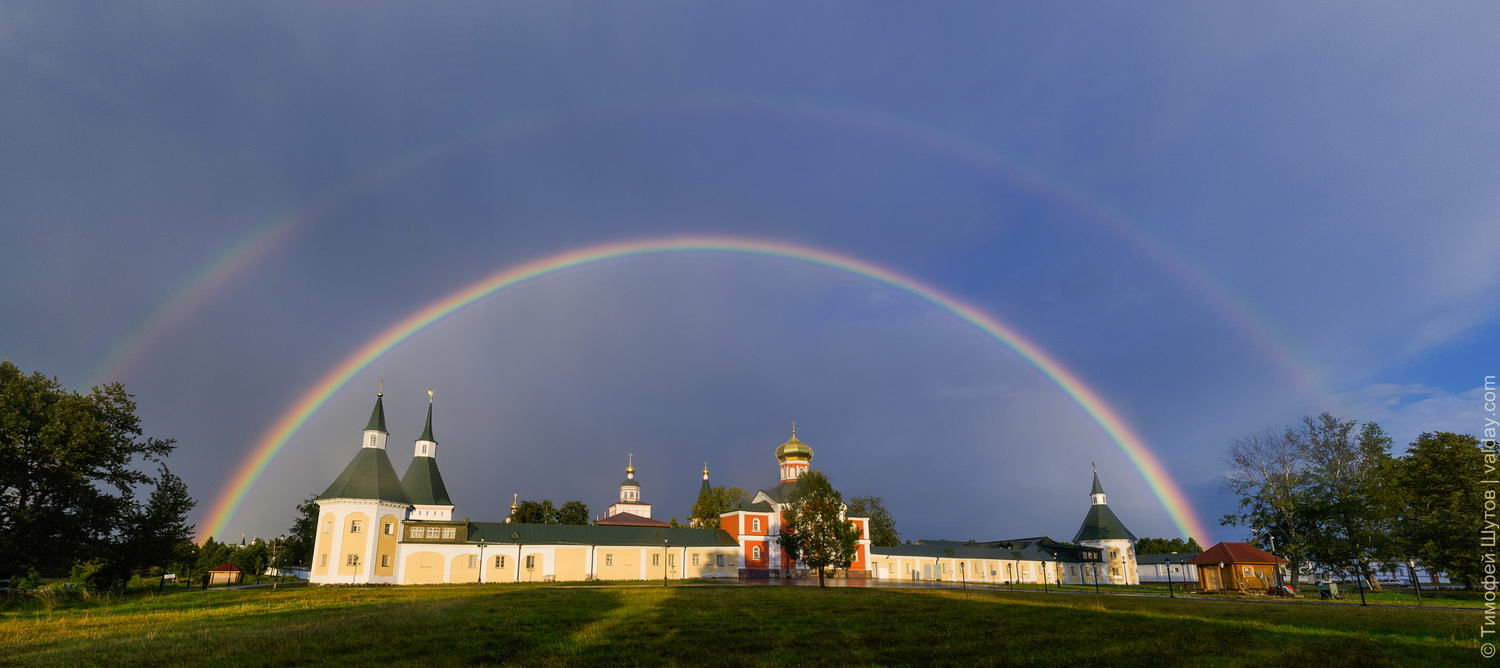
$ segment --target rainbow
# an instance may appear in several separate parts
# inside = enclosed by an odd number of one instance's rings
[[[334,394],[361,370],[419,331],[470,304],[500,290],[562,270],[619,258],[678,252],[718,252],[768,256],[796,260],[861,276],[917,296],[954,314],[1015,351],[1060,387],[1107,433],[1145,478],[1183,536],[1206,540],[1211,536],[1184,493],[1140,436],[1133,431],[1126,421],[1078,376],[1012,328],[980,310],[919,281],[865,261],[806,246],[743,238],[690,236],[611,243],[570,250],[502,269],[411,313],[356,349],[306,391],[262,434],[211,507],[203,537],[220,534],[268,464],[304,423]]]
[[[1311,399],[1326,404],[1330,395],[1273,331],[1266,321],[1203,271],[1123,218],[1078,192],[1025,169],[1006,157],[940,130],[865,110],[831,107],[803,102],[730,98],[691,98],[661,103],[617,105],[559,114],[530,114],[502,119],[473,133],[437,143],[398,158],[348,184],[329,192],[307,207],[275,224],[253,231],[197,271],[114,344],[92,375],[89,384],[122,379],[163,343],[164,337],[214,294],[303,227],[356,195],[445,160],[480,145],[630,117],[674,112],[747,113],[811,123],[893,139],[980,169],[1066,206],[1086,221],[1105,229],[1149,259],[1193,293],[1264,354],[1269,361]]]

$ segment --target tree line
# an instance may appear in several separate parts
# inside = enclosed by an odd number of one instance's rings
[[[1249,434],[1232,442],[1225,457],[1230,467],[1223,486],[1238,499],[1237,511],[1224,516],[1220,524],[1250,528],[1256,544],[1290,560],[1294,585],[1305,564],[1329,572],[1354,574],[1379,591],[1373,564],[1415,562],[1473,589],[1480,571],[1478,540],[1483,527],[1481,478],[1484,452],[1475,436],[1446,432],[1422,433],[1401,453],[1392,453],[1392,440],[1377,423],[1343,419],[1324,413],[1303,418],[1299,424]]]
[[[133,399],[120,383],[109,383],[82,393],[66,390],[57,379],[37,373],[25,374],[12,362],[0,360],[0,574],[23,586],[45,578],[71,576],[81,585],[95,591],[122,590],[133,575],[173,562],[190,546],[193,528],[186,516],[196,504],[182,480],[170,471],[165,460],[176,448],[175,440],[145,436]]]

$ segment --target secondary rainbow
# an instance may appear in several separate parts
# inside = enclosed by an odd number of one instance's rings
[[[958,316],[1015,351],[1060,387],[1101,427],[1139,470],[1182,534],[1204,541],[1211,536],[1179,486],[1140,436],[1083,380],[1014,329],[982,311],[917,280],[866,261],[810,247],[778,242],[728,237],[676,237],[604,244],[567,251],[502,269],[413,312],[355,350],[305,392],[262,434],[210,509],[203,537],[220,534],[260,475],[285,444],[326,401],[360,371],[415,333],[472,303],[499,290],[564,269],[625,257],[678,252],[721,252],[768,256],[797,260],[858,275],[915,295]]]

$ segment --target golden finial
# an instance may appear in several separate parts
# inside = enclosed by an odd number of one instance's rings
[[[1096,462],[1091,461],[1091,468],[1094,473],[1097,473],[1097,467],[1095,463]]]
[[[427,390],[427,394],[429,398],[429,403],[432,403],[434,394],[433,390],[428,389],[430,390]]]
[[[377,396],[383,396],[383,378],[378,380],[378,385]]]
[[[627,473],[633,473],[634,470],[633,465],[633,453],[628,453]]]
[[[791,424],[791,432],[792,438],[796,439],[796,421],[792,419]]]
[[[708,464],[705,460],[704,468],[702,473],[705,481],[709,479],[709,471]]]

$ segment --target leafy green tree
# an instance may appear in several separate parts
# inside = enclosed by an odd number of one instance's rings
[[[316,537],[317,520],[319,511],[316,503],[317,495],[314,494],[296,506],[297,516],[287,533],[278,560],[285,565],[310,565]]]
[[[1224,489],[1238,498],[1237,512],[1223,516],[1222,525],[1249,527],[1261,540],[1275,540],[1278,555],[1290,560],[1291,585],[1296,586],[1303,562],[1307,562],[1312,500],[1308,484],[1310,463],[1293,429],[1270,429],[1233,440],[1225,460],[1229,468],[1224,477]]]
[[[522,500],[518,502],[516,511],[512,516],[512,521],[519,523],[542,524],[587,524],[589,519],[587,506],[579,501],[570,501],[565,503],[561,509],[555,507],[551,500],[536,501]]]
[[[865,496],[848,499],[848,506],[846,510],[846,517],[868,517],[870,538],[874,546],[895,546],[900,544],[899,534],[896,529],[894,520],[883,504],[883,498],[876,496]]]
[[[1394,466],[1393,484],[1399,488],[1405,509],[1396,522],[1396,534],[1408,557],[1417,559],[1428,568],[1444,572],[1471,590],[1478,583],[1481,566],[1477,542],[1485,526],[1483,511],[1486,491],[1480,476],[1486,466],[1486,454],[1494,451],[1481,448],[1479,440],[1473,436],[1444,432],[1422,433]]]
[[[1377,424],[1367,423],[1361,427],[1353,420],[1341,420],[1327,413],[1304,419],[1302,427],[1294,432],[1308,462],[1306,493],[1310,501],[1307,507],[1316,530],[1308,533],[1308,556],[1331,571],[1354,571],[1375,592],[1382,588],[1368,564],[1373,560],[1390,556],[1392,524],[1391,508],[1386,499],[1384,476],[1391,470],[1389,449],[1391,440]]]
[[[742,502],[747,501],[750,497],[749,493],[743,488],[730,486],[714,486],[700,496],[693,506],[690,516],[690,526],[700,528],[718,528],[720,524],[720,517],[723,513],[731,511]]]
[[[87,395],[65,390],[57,380],[37,373],[26,375],[10,361],[0,362],[0,574],[10,576],[36,570],[51,577],[68,573],[75,563],[95,562],[95,572],[123,584],[135,562],[116,563],[128,556],[129,530],[144,510],[134,498],[138,487],[149,484],[176,485],[172,480],[154,480],[142,463],[160,463],[175,447],[172,440],[144,436],[133,399],[118,382],[96,387]]]
[[[820,587],[825,585],[825,568],[841,569],[848,568],[855,558],[859,533],[857,527],[845,519],[845,506],[840,493],[835,490],[822,472],[813,470],[800,475],[796,491],[792,495],[783,514],[784,522],[778,541],[780,546],[791,558],[817,570]]]
[[[1193,537],[1189,537],[1185,540],[1178,538],[1141,538],[1137,540],[1135,551],[1139,554],[1195,553],[1204,551],[1201,546]]]
[[[558,523],[566,525],[587,525],[590,519],[588,506],[580,501],[574,500],[563,504],[557,513]]]

